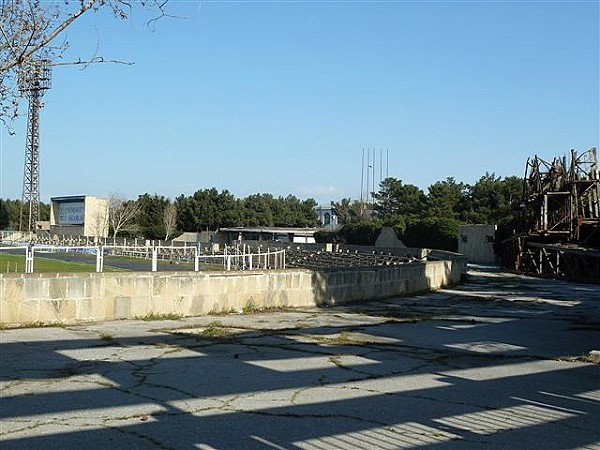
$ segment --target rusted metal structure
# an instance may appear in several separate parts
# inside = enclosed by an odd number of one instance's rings
[[[600,175],[597,150],[593,148],[581,154],[572,149],[569,162],[566,157],[558,158],[548,162],[536,156],[527,160],[523,195],[521,233],[503,242],[501,256],[505,266],[521,272],[535,275],[571,279],[590,282],[600,282]]]

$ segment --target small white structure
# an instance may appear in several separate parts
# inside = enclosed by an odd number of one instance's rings
[[[89,237],[107,237],[109,225],[109,203],[108,199],[100,198],[89,196],[64,196],[64,197],[51,197],[50,229],[50,233],[54,235],[84,236]]]
[[[496,257],[494,248],[496,225],[461,225],[459,229],[458,246],[458,252],[464,255],[469,263],[482,264],[496,264]]]

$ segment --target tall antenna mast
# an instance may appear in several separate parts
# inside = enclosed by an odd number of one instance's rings
[[[389,149],[386,149],[386,178],[389,178]]]
[[[24,170],[22,198],[20,218],[20,231],[31,232],[35,230],[35,224],[39,219],[40,212],[39,207],[40,200],[39,185],[39,111],[42,106],[41,99],[45,92],[50,88],[51,78],[51,68],[49,59],[34,59],[23,64],[19,73],[19,89],[29,100],[27,137]]]
[[[373,171],[372,184],[371,198],[374,205],[375,200],[373,195],[375,191],[375,186],[376,166],[376,150],[377,149],[373,148],[373,152],[372,167]]]
[[[379,183],[381,183],[383,179],[383,149],[380,148],[379,150],[380,156],[379,178]]]
[[[362,154],[361,173],[361,186],[360,201],[361,207],[362,209],[363,201],[363,195],[364,175],[364,159],[365,155],[364,148],[362,150]]]

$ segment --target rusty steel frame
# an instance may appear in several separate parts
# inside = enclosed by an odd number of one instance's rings
[[[523,189],[521,234],[502,242],[501,254],[504,266],[514,270],[539,276],[566,278],[589,282],[600,282],[600,251],[585,247],[594,246],[600,247],[600,174],[596,147],[580,154],[572,149],[569,164],[566,157],[555,158],[550,162],[535,156],[527,160]]]

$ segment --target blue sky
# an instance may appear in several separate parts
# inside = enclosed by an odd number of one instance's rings
[[[599,2],[304,2],[274,1],[200,2],[170,2],[170,11],[184,19],[161,19],[153,32],[145,26],[146,16],[139,10],[125,23],[100,12],[83,18],[66,34],[71,45],[66,59],[88,58],[96,53],[107,58],[133,61],[135,65],[102,64],[82,71],[75,67],[55,68],[52,89],[46,94],[41,127],[41,200],[60,195],[121,193],[132,198],[145,192],[173,197],[209,187],[227,189],[240,198],[257,192],[315,198],[319,203],[360,196],[362,149],[371,148],[389,150],[389,175],[423,188],[449,176],[471,184],[487,171],[502,176],[523,175],[526,159],[536,154],[546,159],[599,145]],[[2,129],[0,197],[21,198],[26,114],[14,124],[15,136]]]

